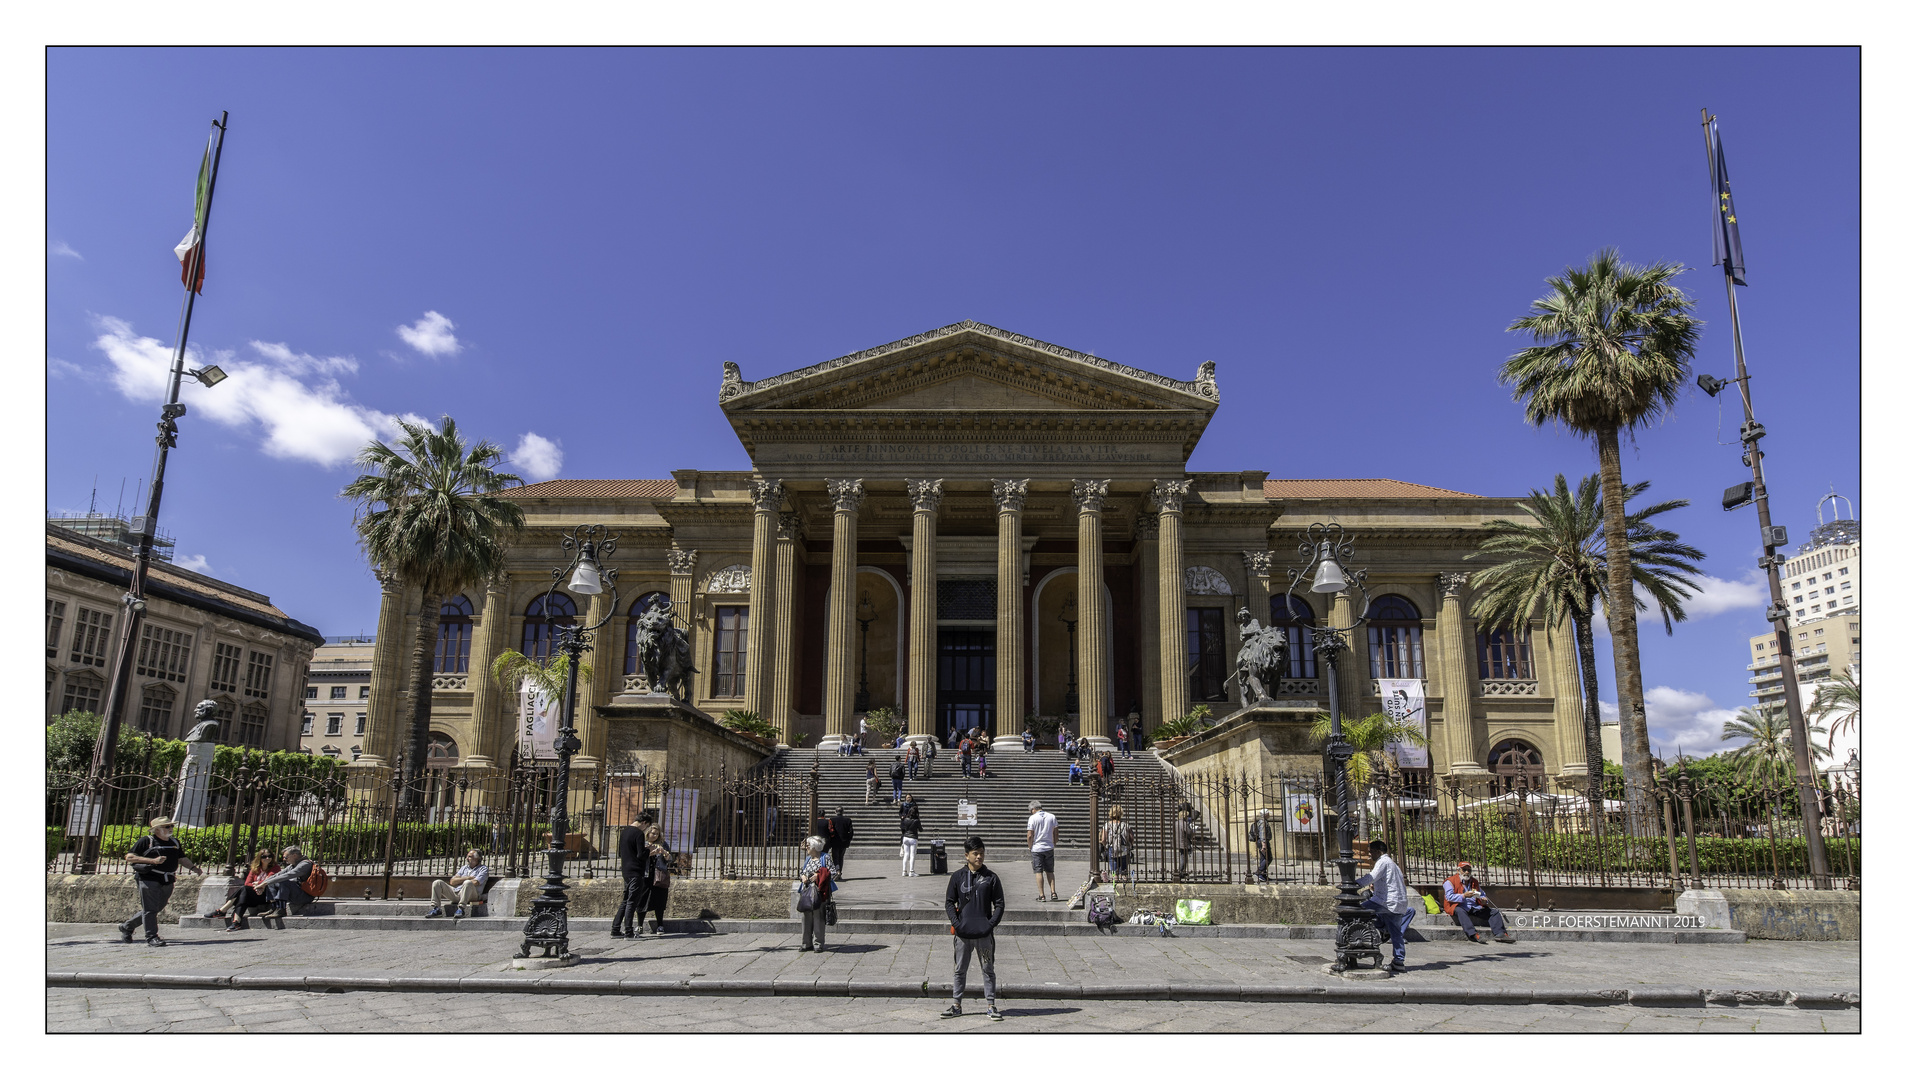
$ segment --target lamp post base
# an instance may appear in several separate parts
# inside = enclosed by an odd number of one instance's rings
[[[1337,922],[1335,939],[1336,957],[1331,969],[1335,974],[1357,970],[1360,960],[1369,959],[1373,968],[1382,968],[1384,963],[1381,934],[1373,912],[1362,906],[1361,898],[1353,881],[1353,862],[1339,860],[1340,883],[1336,909]]]
[[[571,961],[568,945],[568,916],[566,888],[561,863],[563,853],[560,848],[549,851],[550,867],[540,894],[532,902],[532,910],[525,925],[523,942],[513,959],[519,961],[531,958],[531,949],[542,949],[542,959],[556,959],[565,964]]]

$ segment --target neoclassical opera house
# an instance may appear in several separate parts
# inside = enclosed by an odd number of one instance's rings
[[[1185,465],[1221,402],[1212,361],[1182,381],[971,321],[750,382],[728,363],[718,390],[721,407],[753,464],[749,472],[674,471],[669,479],[560,479],[512,490],[529,517],[506,576],[442,605],[431,717],[434,763],[507,766],[516,729],[517,700],[482,674],[503,649],[547,656],[554,623],[612,616],[597,636],[578,710],[582,765],[603,757],[616,698],[647,693],[630,643],[636,615],[663,596],[683,615],[695,657],[691,704],[712,715],[743,707],[775,723],[789,745],[831,745],[868,709],[891,707],[907,715],[912,734],[974,726],[1016,736],[1029,716],[1069,716],[1071,729],[1102,737],[1121,721],[1149,729],[1204,702],[1220,718],[1239,706],[1230,674],[1240,606],[1292,637],[1282,698],[1324,699],[1306,624],[1351,621],[1351,608],[1284,607],[1285,570],[1311,522],[1337,521],[1358,538],[1358,564],[1370,570],[1371,613],[1341,673],[1347,715],[1375,711],[1377,678],[1423,679],[1432,771],[1485,771],[1505,749],[1533,748],[1551,775],[1584,771],[1577,665],[1564,636],[1478,634],[1465,581],[1484,521],[1524,515],[1513,502],[1391,479],[1271,479],[1265,471],[1189,472]],[[364,764],[391,760],[419,601],[416,591],[387,584],[381,607]],[[620,611],[607,611],[607,596],[545,599],[563,532],[589,522],[619,533]]]

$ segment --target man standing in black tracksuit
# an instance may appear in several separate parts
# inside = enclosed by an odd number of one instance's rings
[[[611,937],[636,937],[641,935],[642,913],[648,909],[649,892],[653,874],[645,831],[654,822],[654,812],[644,809],[637,816],[634,824],[622,827],[619,834],[618,847],[624,884],[623,898],[612,924]]]
[[[994,929],[1004,915],[1005,908],[1002,882],[984,863],[984,841],[976,835],[967,837],[964,845],[966,866],[950,876],[945,901],[946,911],[955,940],[955,966],[952,1004],[940,1014],[944,1018],[960,1017],[969,962],[975,952],[979,953],[989,1020],[1004,1020],[996,1005],[995,954]]]
[[[837,880],[845,880],[845,857],[853,838],[853,823],[842,807],[837,807],[833,815],[827,819],[828,838],[828,850],[833,859],[832,875]]]

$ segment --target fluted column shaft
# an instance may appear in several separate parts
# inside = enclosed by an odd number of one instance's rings
[[[1160,595],[1158,547],[1159,519],[1156,513],[1146,512],[1138,515],[1134,525],[1138,573],[1137,589],[1140,615],[1140,655],[1142,659],[1142,720],[1148,730],[1171,717],[1165,716],[1160,683],[1164,662],[1159,610]]]
[[[771,480],[755,480],[750,483],[754,510],[750,573],[748,634],[743,685],[743,708],[759,717],[768,717],[772,692],[773,644],[777,629],[770,613],[774,592],[776,535],[783,492],[781,483]],[[786,730],[780,732],[780,739],[785,742]]]
[[[1189,660],[1184,593],[1184,567],[1182,537],[1183,501],[1191,486],[1190,481],[1160,481],[1155,485],[1154,498],[1158,513],[1158,567],[1161,704],[1167,721],[1183,716],[1189,709],[1187,672]]]
[[[1459,597],[1468,574],[1442,574],[1438,576],[1443,598],[1438,617],[1446,760],[1451,771],[1470,772],[1480,771],[1471,714],[1470,685],[1462,605]]]
[[[496,657],[507,647],[508,601],[508,574],[506,570],[489,582],[486,588],[480,624],[472,644],[469,679],[472,695],[471,725],[472,753],[465,758],[465,764],[474,767],[506,767],[509,759],[508,742],[501,734],[506,725],[500,724],[504,695],[489,670]]]
[[[1554,702],[1555,734],[1562,776],[1589,776],[1580,671],[1574,634],[1558,627],[1545,634],[1549,649],[1549,689]]]
[[[942,480],[908,480],[908,494],[913,507],[908,640],[907,701],[906,710],[910,734],[924,734],[936,731],[937,667],[937,526]]]
[[[403,684],[401,668],[406,640],[403,606],[404,588],[393,575],[378,570],[377,577],[381,587],[380,607],[373,656],[371,691],[367,707],[365,750],[356,764],[367,767],[393,765],[396,748],[404,743],[398,730],[398,698]]]
[[[1022,514],[1029,480],[994,480],[992,485],[997,511],[996,607],[996,704],[995,729],[999,734],[1016,736],[1024,729],[1026,705],[1025,632],[1022,602],[1023,555],[1021,546]]]
[[[1079,511],[1078,530],[1078,576],[1080,733],[1094,740],[1095,745],[1108,745],[1105,655],[1106,614],[1103,596],[1103,561],[1102,512],[1111,481],[1075,480],[1074,498]]]
[[[802,528],[798,513],[784,512],[778,515],[775,562],[774,619],[775,628],[772,669],[773,678],[769,718],[781,732],[780,741],[785,744],[790,740],[794,721],[793,650],[798,549]]]
[[[611,594],[604,592],[591,595],[581,626],[604,625],[590,639],[590,651],[584,654],[584,662],[589,668],[586,678],[579,672],[574,722],[581,748],[571,763],[573,768],[593,768],[606,752],[606,728],[597,721],[596,705],[607,703],[609,682],[621,675],[612,671],[608,656],[609,626],[606,620],[610,614]]]
[[[1263,625],[1268,625],[1271,618],[1271,577],[1274,567],[1274,552],[1267,550],[1261,551],[1245,550],[1242,554],[1247,573],[1247,600],[1250,611]]]
[[[1338,677],[1341,715],[1356,718],[1365,715],[1363,701],[1371,681],[1367,630],[1363,628],[1346,630],[1344,637],[1347,646],[1338,661]],[[1329,625],[1340,628],[1349,628],[1355,619],[1350,588],[1333,594],[1330,604]],[[1330,677],[1320,664],[1320,680]]]
[[[825,708],[826,733],[822,745],[831,747],[851,731],[854,693],[855,587],[858,552],[858,511],[865,495],[861,480],[829,480],[828,489],[834,513],[828,621]]]

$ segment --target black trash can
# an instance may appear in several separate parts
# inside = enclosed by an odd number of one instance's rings
[[[944,874],[948,873],[945,841],[936,839],[931,842],[930,855],[930,874]]]

